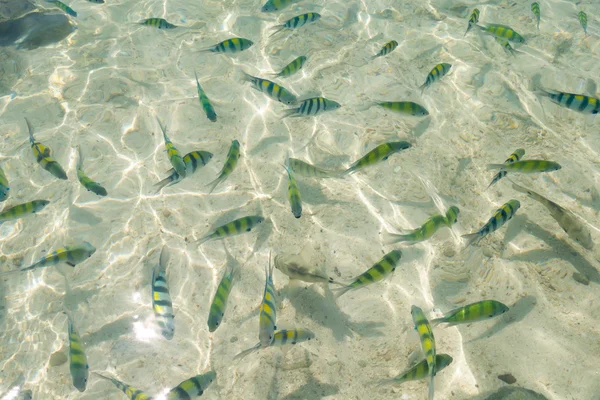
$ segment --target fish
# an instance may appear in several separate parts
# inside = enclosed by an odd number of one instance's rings
[[[400,235],[401,234],[395,234],[387,233],[387,237],[386,244],[391,244],[399,242],[410,242],[415,243],[424,241],[430,238],[441,228],[445,226],[449,228],[456,223],[460,210],[455,206],[451,206],[447,211],[445,216],[441,215],[435,215],[429,218],[418,228],[409,233]]]
[[[226,310],[229,295],[231,291],[233,284],[235,272],[235,263],[229,263],[229,266],[225,272],[218,286],[211,304],[207,323],[209,328],[209,332],[215,332],[218,327],[220,326]]]
[[[107,192],[105,188],[97,182],[94,181],[89,178],[82,169],[83,165],[83,155],[80,146],[77,146],[78,155],[77,170],[77,176],[79,181],[83,187],[92,192],[100,196],[106,196]]]
[[[508,311],[509,307],[500,302],[493,300],[483,300],[453,310],[445,314],[444,317],[434,319],[431,321],[432,327],[442,323],[448,324],[448,326],[454,326],[454,325],[481,321],[489,319],[500,315]]]
[[[525,154],[525,150],[521,148],[520,148],[516,150],[505,160],[504,164],[510,164],[520,160],[523,156]],[[493,178],[487,189],[496,183],[508,174],[508,171],[504,170],[497,173],[496,174]]]
[[[287,194],[288,200],[290,204],[292,213],[296,219],[301,218],[302,212],[302,203],[301,194],[296,181],[289,166],[289,161],[288,165],[284,165],[288,175],[288,189]]]
[[[283,24],[275,26],[276,31],[269,36],[272,36],[276,34],[285,29],[295,29],[303,26],[310,23],[318,21],[321,17],[321,15],[317,13],[310,12],[308,13],[302,14],[294,17],[284,22]]]
[[[390,53],[395,50],[398,46],[398,42],[394,40],[388,42],[379,50],[377,54],[372,57],[373,59],[384,56]]]
[[[421,93],[432,84],[447,74],[451,70],[452,65],[448,63],[440,63],[435,66],[426,77],[426,80],[423,85],[420,85]]]
[[[485,26],[476,25],[479,29],[501,39],[505,39],[517,43],[521,43],[525,42],[524,37],[517,33],[515,30],[508,26],[496,24],[489,24]]]
[[[588,250],[593,250],[594,244],[590,232],[585,223],[578,218],[574,213],[568,210],[533,191],[517,184],[513,182],[512,185],[515,190],[528,195],[535,200],[539,202],[547,208],[551,215],[568,235],[572,239]]]
[[[513,217],[520,207],[520,202],[513,199],[501,206],[493,215],[484,226],[477,231],[466,235],[461,236],[467,240],[467,247],[472,244],[477,244],[482,238],[498,229]]]
[[[84,392],[86,389],[89,373],[89,368],[83,345],[80,336],[73,323],[71,315],[67,313],[68,321],[69,356],[70,360],[70,371],[73,384],[78,391]]]
[[[170,340],[173,338],[175,329],[174,320],[175,317],[172,302],[166,277],[166,269],[169,259],[169,251],[165,244],[161,251],[159,263],[153,270],[151,283],[152,297],[152,305],[157,325],[161,328],[161,333],[165,339]]]
[[[302,69],[307,60],[307,56],[299,56],[291,62],[284,67],[279,73],[271,74],[272,76],[279,77],[288,77],[293,75]]]
[[[0,224],[5,222],[11,220],[19,219],[29,214],[33,214],[40,211],[51,202],[47,200],[35,200],[33,201],[5,208],[0,214]]]
[[[9,184],[9,182],[2,168],[0,168],[0,202],[4,201],[8,198],[10,189]]]
[[[426,359],[425,359],[394,378],[383,381],[377,386],[389,384],[401,384],[410,381],[423,379],[429,376],[429,366]],[[441,371],[453,362],[453,358],[446,354],[436,354],[436,359],[435,363],[436,367],[436,373]]]
[[[467,29],[464,35],[464,38],[471,29],[472,27],[476,25],[479,21],[480,12],[479,9],[475,8],[472,12],[469,19]]]
[[[271,262],[271,252],[269,255],[269,264],[268,268],[265,267],[266,282],[262,301],[260,306],[259,323],[259,342],[261,349],[270,346],[273,340],[275,330],[277,329],[276,324],[276,305],[275,290],[273,282],[273,265]]]
[[[399,101],[395,102],[389,101],[384,102],[378,102],[377,105],[395,112],[408,115],[415,116],[426,116],[430,113],[422,106],[416,103],[408,101]]]
[[[429,386],[429,400],[434,399],[434,377],[438,370],[436,362],[437,361],[435,340],[431,326],[423,312],[419,307],[413,305],[411,308],[411,313],[415,327],[415,329],[419,335],[422,350],[425,355],[425,358],[428,366]]]
[[[335,110],[341,107],[341,105],[335,101],[321,97],[317,97],[311,98],[302,101],[299,107],[287,110],[283,112],[282,119],[290,116],[296,117],[301,116],[315,116],[322,113],[326,111],[330,111]]]
[[[267,2],[262,6],[261,11],[262,12],[268,13],[282,10],[284,8],[300,0],[267,0]]]
[[[520,160],[512,163],[498,164],[488,164],[487,167],[489,169],[500,169],[500,171],[527,173],[549,172],[559,170],[562,168],[561,165],[555,162],[543,160]]]
[[[72,267],[75,267],[76,265],[85,261],[95,253],[96,249],[93,245],[86,241],[85,241],[80,244],[72,246],[66,246],[58,249],[50,253],[36,262],[26,267],[20,269],[20,271],[25,271],[56,265],[63,262]]]
[[[247,216],[235,220],[216,228],[214,232],[201,238],[196,242],[200,245],[210,240],[217,239],[221,239],[232,236],[251,231],[255,227],[264,221],[264,217],[260,216]]]
[[[539,32],[539,30],[540,21],[541,17],[540,6],[538,2],[533,2],[531,5],[531,10],[536,19],[537,23],[537,28]]]
[[[329,283],[344,286],[346,285],[344,283],[338,282],[317,269],[306,266],[302,257],[298,255],[277,255],[274,259],[274,267],[277,269],[289,277],[289,278],[311,283]]]
[[[506,39],[501,39],[496,37],[495,39],[497,43],[498,43],[509,53],[514,57],[515,57],[516,50],[511,46],[509,41]]]
[[[582,27],[586,36],[587,36],[587,14],[582,10],[578,13],[578,17],[580,24]]]
[[[404,141],[397,142],[390,142],[382,144],[376,147],[351,165],[347,170],[342,173],[342,176],[351,174],[365,167],[373,165],[381,161],[385,161],[392,155],[402,150],[412,147],[411,143]]]
[[[241,156],[240,148],[240,144],[238,140],[233,140],[227,155],[224,165],[218,175],[216,179],[209,183],[207,186],[210,187],[209,194],[212,193],[216,186],[223,182],[233,172],[237,165],[238,161]]]
[[[311,340],[316,337],[314,333],[308,329],[298,328],[297,329],[283,330],[275,331],[272,342],[268,347],[277,347],[289,344],[294,345],[302,342]],[[261,349],[261,343],[259,342],[254,346],[237,354],[234,358],[234,360],[240,360],[249,354]]]
[[[167,396],[167,400],[189,400],[196,397],[201,396],[211,383],[216,380],[216,372],[212,371],[207,372],[207,373],[195,376],[184,381],[168,392]]]
[[[305,177],[324,178],[332,177],[336,175],[336,173],[319,168],[312,165],[301,160],[293,158],[289,158],[288,163],[291,170],[297,175]]]
[[[550,89],[534,88],[534,94],[542,97],[546,97],[556,104],[581,113],[594,115],[600,113],[600,99],[584,95],[562,92]]]
[[[25,390],[20,393],[19,397],[17,397],[17,400],[31,400],[33,399],[32,390]]]
[[[195,71],[195,75],[197,86],[197,91],[199,96],[199,100],[206,114],[208,119],[213,122],[217,122],[217,116],[213,107],[209,99],[199,83],[199,80]]]
[[[113,378],[107,377],[101,374],[94,372],[94,374],[103,379],[111,382],[127,396],[131,400],[152,400],[152,397],[142,391],[135,388],[125,383]]]
[[[385,255],[370,268],[362,274],[357,277],[352,283],[341,288],[333,289],[337,291],[336,298],[340,297],[347,292],[351,290],[360,288],[382,280],[393,272],[394,272],[401,258],[402,254],[401,250],[393,250]]]
[[[255,43],[248,39],[235,37],[223,41],[211,47],[200,50],[199,52],[225,53],[231,54],[241,52],[251,47]]]
[[[88,2],[89,2],[97,4],[103,4],[106,2],[103,0],[88,0]]]
[[[205,151],[193,151],[182,157],[186,167],[186,177],[190,176],[199,169],[203,167],[212,159],[213,155],[212,153]],[[156,193],[159,193],[164,187],[173,185],[180,182],[183,178],[173,169],[167,172],[171,174],[170,175],[153,186],[157,188]]]
[[[66,13],[74,17],[77,17],[77,12],[72,9],[72,8],[58,0],[45,0],[48,2],[53,4]]]
[[[25,119],[29,132],[29,137],[31,145],[32,150],[37,162],[39,163],[42,168],[49,172],[54,176],[58,178],[63,180],[67,180],[68,178],[64,170],[57,161],[50,157],[51,150],[47,147],[40,143],[35,141],[33,134],[33,129],[28,119],[26,117]]]
[[[184,179],[186,175],[186,166],[182,158],[180,153],[170,140],[166,133],[166,129],[157,117],[157,121],[162,131],[165,143],[165,147],[168,155],[169,160],[174,169],[176,173]]]
[[[149,18],[144,20],[138,23],[141,24],[141,25],[155,27],[162,30],[167,29],[172,29],[177,28],[177,26],[166,21],[165,19],[161,18]]]
[[[272,99],[280,102],[287,105],[292,105],[297,103],[297,99],[295,95],[285,88],[281,86],[274,82],[261,78],[253,76],[243,72],[243,80],[250,82],[255,89],[265,94]]]

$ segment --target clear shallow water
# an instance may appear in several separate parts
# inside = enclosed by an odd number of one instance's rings
[[[583,35],[573,2],[542,2],[542,21],[538,35],[528,4],[431,2],[328,2],[323,6],[303,1],[284,10],[278,22],[304,12],[318,11],[323,19],[294,33],[267,38],[278,15],[261,13],[259,2],[145,3],[124,2],[99,5],[82,1],[69,4],[79,13],[76,32],[58,45],[26,52],[3,48],[0,118],[2,166],[11,183],[10,205],[43,197],[53,202],[39,215],[0,225],[3,272],[27,264],[63,245],[87,239],[99,249],[91,259],[73,269],[65,266],[2,277],[1,392],[22,372],[36,399],[119,399],[125,396],[109,383],[91,376],[86,392],[80,394],[72,385],[67,364],[49,368],[50,354],[67,349],[67,324],[63,309],[71,311],[83,339],[91,371],[102,372],[154,394],[211,368],[219,375],[203,398],[311,399],[322,398],[426,398],[427,382],[375,388],[379,380],[393,377],[421,356],[410,354],[420,346],[412,331],[411,304],[420,305],[431,318],[458,306],[490,297],[512,307],[512,311],[496,319],[460,328],[435,328],[438,352],[451,354],[455,361],[436,377],[436,398],[477,399],[505,385],[496,376],[510,372],[520,385],[554,399],[594,399],[599,393],[598,247],[590,252],[573,243],[539,204],[512,190],[506,179],[485,192],[492,175],[485,164],[502,162],[518,147],[526,148],[526,158],[549,158],[564,166],[559,172],[514,178],[585,218],[598,241],[598,123],[542,100],[543,109],[528,88],[530,79],[539,72],[545,87],[580,93],[599,75],[598,4],[583,4],[589,18],[588,37]],[[312,261],[337,279],[350,281],[395,247],[382,245],[380,231],[414,228],[453,204],[462,210],[454,230],[443,230],[427,243],[404,248],[401,262],[391,279],[345,295],[336,304],[330,291],[321,285],[289,284],[287,276],[275,271],[279,328],[306,327],[318,338],[285,351],[269,348],[235,363],[232,356],[257,343],[258,312],[269,254],[310,252]],[[287,153],[327,168],[342,169],[382,141],[410,140],[414,147],[350,178],[318,181],[298,178],[306,212],[299,221],[292,216],[286,198],[287,178],[281,165]],[[284,108],[240,81],[239,69],[265,77],[304,53],[310,57],[302,73],[277,81],[303,97],[322,95],[342,103],[343,108],[316,118],[279,120]],[[168,275],[176,316],[176,336],[168,342],[155,331],[150,303],[150,276],[164,242],[173,250]],[[170,167],[155,116],[160,116],[179,151],[206,150],[214,153],[213,161],[190,178],[154,196],[152,188]],[[241,266],[223,325],[212,335],[206,326],[209,305],[227,261],[223,243]],[[472,32],[463,39],[468,13],[478,5],[482,22],[509,24],[528,39],[514,59],[491,38]],[[513,222],[464,253],[459,235],[478,229],[497,207],[514,197],[523,203]],[[191,242],[230,219],[259,213],[269,219],[254,233],[198,247]],[[69,181],[58,181],[36,165],[28,145],[24,115],[31,120],[37,139],[52,148],[54,157],[68,170]],[[205,185],[216,177],[233,138],[241,142],[244,155],[231,177],[208,196]],[[375,100],[415,100],[431,112],[429,119],[409,119],[369,105]],[[102,199],[84,190],[75,179],[75,145],[83,146],[86,173],[106,186],[110,196]],[[256,45],[234,57],[194,52],[233,36],[250,38]],[[431,68],[440,61],[454,64],[450,75],[421,94],[419,88]],[[211,124],[198,103],[194,69],[215,107],[219,120]],[[162,31],[133,24],[152,15],[189,28]],[[380,46],[393,38],[401,44],[390,56],[367,62]],[[591,282],[587,287],[572,279],[573,272],[585,273]]]

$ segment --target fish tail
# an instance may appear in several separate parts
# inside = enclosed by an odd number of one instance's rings
[[[295,108],[291,108],[293,109],[284,110],[281,115],[281,118],[279,119],[284,119],[288,117],[295,116],[296,116],[297,111]]]
[[[170,258],[170,253],[168,248],[165,244],[162,248],[160,255],[159,263],[158,267],[161,272],[167,271],[166,270],[166,268]]]
[[[344,177],[353,174],[356,170],[356,166],[351,166],[340,174],[340,177]]]
[[[33,132],[33,129],[29,121],[26,117],[24,117],[25,120],[28,128],[29,134],[29,138],[32,145],[35,141],[34,140]]]
[[[470,246],[472,244],[476,244],[480,239],[480,237],[479,232],[474,232],[474,233],[462,235],[463,239],[464,237],[467,243],[465,247],[466,248]]]
[[[343,295],[352,289],[353,288],[349,285],[347,285],[345,286],[340,288],[332,289],[337,292],[334,295],[334,296],[336,300],[340,298]]]
[[[418,88],[421,89],[421,94],[422,96],[426,87],[426,83],[425,83]]]
[[[268,36],[269,38],[282,31],[286,27],[283,25],[276,25],[278,26],[274,26],[273,29],[276,29],[272,34]]]
[[[165,126],[164,128],[159,118],[157,116],[156,118],[158,123],[163,133],[163,135],[165,142],[169,141],[167,136]]]
[[[434,371],[430,371],[429,388],[428,400],[433,400],[434,398],[434,375],[435,375]]]
[[[197,240],[196,243],[199,246],[206,242],[212,238],[212,234],[209,234]]]
[[[506,165],[504,164],[488,164],[487,167],[488,170],[497,169],[504,170],[504,169]]]
[[[431,326],[434,327],[440,324],[445,322],[445,318],[441,317],[443,318],[439,318],[433,319],[429,321]]]
[[[225,179],[225,175],[221,175],[207,185],[210,188],[208,194],[211,194],[218,185]]]
[[[165,187],[173,184],[177,179],[179,177],[177,173],[175,171],[175,173],[157,183],[153,185],[156,189],[155,194],[157,194]]]
[[[393,244],[395,243],[409,241],[409,237],[406,235],[398,234],[394,234],[387,231],[384,231],[382,237],[383,235],[383,240],[385,244]]]
[[[77,169],[82,169],[83,163],[83,153],[82,153],[80,145],[79,145],[75,148],[77,149],[78,157],[77,165]]]
[[[109,378],[99,373],[95,372],[93,372],[94,374],[103,379],[108,380],[112,382],[113,381]]]
[[[239,361],[248,355],[256,351],[260,348],[260,343],[256,345],[255,346],[245,350],[237,354],[233,359]]]

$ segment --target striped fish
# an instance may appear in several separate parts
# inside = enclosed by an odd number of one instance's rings
[[[448,73],[453,65],[446,63],[440,63],[433,68],[428,75],[424,84],[420,86],[421,93],[432,84],[437,81]]]
[[[580,24],[582,27],[586,36],[587,36],[587,14],[582,10],[578,13],[578,17]]]
[[[177,26],[166,21],[165,19],[161,18],[149,18],[140,22],[141,25],[155,27],[162,30],[167,29],[172,29],[177,27]]]
[[[241,156],[240,148],[240,144],[238,140],[233,140],[227,155],[225,163],[218,175],[216,179],[211,182],[206,186],[210,186],[209,194],[212,193],[216,186],[223,182],[234,170],[236,168],[238,161]]]
[[[193,151],[183,156],[183,161],[186,167],[186,177],[190,176],[199,169],[206,165],[213,157],[212,153],[205,151]],[[171,174],[170,175],[153,186],[157,188],[156,193],[159,193],[164,187],[173,185],[180,182],[183,178],[173,169],[167,172]]]
[[[260,11],[267,13],[272,12],[279,11],[288,6],[300,0],[267,0],[267,1],[263,6]]]
[[[189,400],[196,397],[201,396],[208,387],[216,378],[216,372],[212,371],[207,372],[207,373],[195,376],[184,381],[174,388],[169,391],[167,395],[167,400]]]
[[[362,274],[356,278],[353,282],[348,285],[338,289],[334,289],[337,291],[336,298],[340,297],[347,292],[351,290],[360,288],[382,280],[393,272],[396,268],[401,258],[402,254],[401,250],[393,250],[387,254],[370,268]]]
[[[390,142],[379,145],[351,165],[347,170],[342,173],[342,176],[351,174],[365,167],[373,165],[381,161],[385,161],[392,155],[402,150],[412,147],[411,143],[404,141],[400,141],[398,142]]]
[[[283,24],[275,26],[276,31],[269,36],[272,36],[276,34],[285,29],[295,29],[303,26],[310,23],[318,21],[321,17],[321,15],[317,13],[310,12],[300,15],[296,16],[284,22]]]
[[[393,384],[401,384],[408,381],[420,380],[429,376],[429,366],[426,359],[425,359],[396,377],[385,381],[381,382],[379,386],[392,383]],[[437,354],[435,363],[436,367],[436,373],[441,371],[453,362],[453,358],[446,354]]]
[[[83,165],[83,155],[80,146],[77,146],[78,155],[77,170],[77,176],[79,181],[83,187],[92,192],[100,196],[106,196],[107,192],[105,188],[97,182],[94,181],[89,178],[82,169]]]
[[[384,45],[378,52],[378,53],[371,58],[376,58],[384,56],[390,53],[398,47],[398,42],[394,40],[392,40]]]
[[[465,36],[471,29],[471,28],[477,24],[479,20],[480,12],[476,7],[472,12],[469,19],[467,29],[464,35]]]
[[[0,168],[0,202],[4,201],[8,198],[10,189],[8,180],[2,168]]]
[[[0,224],[5,222],[11,220],[19,219],[29,214],[33,214],[38,212],[42,210],[45,206],[49,204],[50,202],[46,200],[35,200],[33,201],[6,208],[0,213]]]
[[[168,137],[166,133],[166,129],[157,117],[157,121],[162,131],[165,143],[165,147],[168,155],[169,160],[171,164],[179,176],[183,178],[186,176],[186,166],[179,152],[175,147]]]
[[[509,158],[505,160],[504,164],[510,164],[520,160],[523,156],[525,154],[525,150],[520,148],[519,148],[509,156]],[[490,184],[489,183],[488,189],[493,185],[506,176],[508,172],[504,170],[499,172],[493,177],[493,178]]]
[[[408,115],[417,116],[426,116],[430,113],[422,106],[416,103],[408,101],[402,101],[394,102],[389,101],[385,102],[378,102],[377,105],[395,112]]]
[[[488,164],[487,167],[489,169],[500,169],[500,171],[516,172],[523,173],[528,173],[549,172],[559,170],[562,168],[561,165],[555,162],[543,160],[520,160],[512,163],[498,164]]]
[[[195,75],[197,86],[197,91],[199,96],[199,100],[206,114],[208,119],[213,122],[217,122],[217,116],[211,103],[205,92],[200,85],[196,72],[195,71]]]
[[[501,39],[505,39],[517,43],[522,43],[526,40],[510,27],[504,25],[494,24],[490,24],[485,26],[475,25],[481,30]]]
[[[294,345],[306,341],[312,340],[316,336],[313,332],[307,329],[299,328],[298,329],[288,330],[279,330],[274,332],[273,340],[268,347],[274,347],[283,346],[287,344]],[[240,360],[249,354],[262,348],[260,342],[253,347],[243,351],[235,356],[233,360]]]
[[[493,300],[485,300],[474,303],[455,309],[444,315],[444,317],[432,320],[431,323],[434,326],[441,323],[445,323],[449,326],[466,323],[477,322],[498,316],[508,311],[509,307],[500,302]]]
[[[244,72],[244,80],[250,82],[255,89],[265,94],[272,99],[280,102],[287,105],[292,105],[297,103],[296,96],[290,92],[290,91],[274,82],[261,78],[249,75]]]
[[[134,388],[129,385],[122,382],[116,379],[107,377],[98,373],[93,373],[103,379],[111,382],[127,396],[131,400],[152,400],[152,397],[151,397],[142,391]]]
[[[74,17],[77,17],[77,12],[75,11],[70,7],[58,0],[45,0],[48,2],[53,4],[66,13]]]
[[[233,284],[235,269],[235,262],[230,262],[228,267],[221,280],[218,286],[211,304],[208,319],[209,332],[214,332],[220,325],[224,316],[226,309],[229,295],[231,291]]]
[[[291,62],[284,67],[280,72],[272,75],[276,77],[288,77],[293,75],[303,68],[304,65],[307,60],[307,56],[299,56]]]
[[[520,207],[520,202],[517,200],[510,200],[499,208],[483,227],[476,232],[464,235],[461,236],[467,240],[467,247],[472,244],[476,244],[483,238],[490,233],[494,232],[511,219]]]
[[[386,245],[399,242],[410,242],[414,243],[424,241],[430,238],[442,227],[450,227],[457,222],[457,218],[460,211],[456,206],[452,206],[447,211],[445,216],[439,215],[435,215],[426,220],[421,227],[418,228],[409,233],[403,235],[387,233]]]
[[[166,340],[171,340],[174,335],[174,313],[166,275],[166,269],[169,259],[169,251],[165,244],[161,251],[159,263],[153,270],[151,287],[152,289],[152,305],[157,325],[161,328],[161,333]]]
[[[47,147],[40,143],[35,141],[33,134],[33,129],[28,119],[26,117],[25,119],[29,132],[29,137],[31,145],[32,150],[37,162],[39,163],[42,168],[49,172],[56,177],[63,180],[68,180],[67,176],[64,170],[57,161],[50,157],[51,150]]]
[[[289,116],[315,116],[322,113],[326,111],[330,111],[335,110],[341,107],[340,104],[332,100],[321,97],[317,97],[303,100],[298,108],[291,109],[285,110],[281,118],[285,118]]]
[[[495,36],[495,41],[501,45],[505,50],[505,51],[509,53],[514,57],[516,56],[516,50],[511,46],[509,41],[507,39],[503,39],[496,37]]]
[[[288,165],[284,165],[288,175],[288,189],[287,194],[288,200],[290,204],[292,213],[296,219],[301,218],[302,212],[302,205],[301,194],[297,184],[296,180],[293,175],[289,165],[289,160]]]
[[[86,260],[95,253],[96,249],[93,245],[85,241],[80,244],[73,246],[65,246],[54,251],[27,267],[21,268],[20,271],[32,270],[38,268],[56,265],[63,262],[72,267],[74,267],[78,264]]]
[[[537,22],[537,28],[539,32],[539,28],[541,17],[540,6],[538,2],[533,2],[531,5],[531,10],[535,17]]]
[[[68,313],[68,329],[69,347],[70,369],[73,385],[81,392],[85,391],[88,379],[89,372],[89,368],[81,339],[73,323],[72,317]]]
[[[271,254],[269,254],[269,264],[268,268],[265,268],[266,280],[263,298],[260,306],[259,323],[259,337],[260,347],[264,348],[270,346],[274,338],[274,333],[276,329],[276,309],[275,290],[273,282],[273,265],[271,262]]]
[[[319,168],[312,165],[301,160],[293,158],[289,158],[288,163],[291,170],[295,173],[300,176],[306,177],[323,178],[327,178],[336,175],[336,173]]]
[[[218,227],[214,232],[198,240],[197,243],[200,245],[207,241],[215,239],[221,239],[232,236],[251,231],[256,226],[264,221],[264,217],[260,216],[245,216]]]
[[[548,90],[537,88],[533,92],[537,95],[549,98],[552,102],[556,104],[574,111],[580,112],[586,114],[592,114],[594,115],[600,113],[600,99],[583,95],[576,94],[557,91],[548,89]]]
[[[238,38],[234,38],[228,39],[208,48],[200,50],[199,52],[227,53],[229,54],[241,52],[248,49],[254,44],[251,40],[243,38]]]
[[[425,355],[425,358],[428,366],[429,386],[429,400],[434,399],[434,377],[438,369],[436,362],[437,361],[436,352],[435,339],[432,331],[431,326],[423,312],[419,307],[412,305],[411,310],[412,317],[415,325],[415,329],[419,335],[422,350]]]

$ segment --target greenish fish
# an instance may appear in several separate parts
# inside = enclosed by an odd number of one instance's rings
[[[244,80],[250,82],[255,89],[265,94],[272,99],[280,102],[287,105],[292,105],[297,103],[297,99],[295,95],[285,88],[281,86],[274,82],[261,78],[249,75],[249,74],[244,73]]]
[[[520,148],[519,148],[509,156],[509,158],[505,160],[504,164],[510,164],[520,160],[523,156],[525,154],[525,150]],[[509,172],[504,170],[497,173],[496,173],[488,187],[488,189],[493,185],[503,178],[508,174],[508,173]]]
[[[324,170],[320,168],[314,166],[301,160],[293,158],[289,158],[289,161],[288,161],[290,169],[295,173],[300,176],[307,177],[322,178],[326,178],[331,177],[337,175],[337,174],[331,171]]]
[[[186,166],[182,158],[180,153],[170,140],[166,133],[166,129],[157,117],[157,121],[162,131],[166,149],[168,156],[170,162],[177,174],[183,178],[186,176]]]
[[[136,389],[129,385],[125,383],[113,378],[107,377],[98,373],[93,373],[103,379],[111,382],[127,396],[131,400],[152,400],[152,397],[140,390]]]
[[[422,350],[425,355],[425,359],[428,365],[429,387],[429,394],[428,399],[433,400],[434,396],[434,377],[438,370],[436,362],[437,361],[435,340],[431,326],[422,310],[414,304],[411,308],[411,313],[415,329],[419,336]]]
[[[190,176],[199,169],[203,167],[212,159],[213,155],[212,153],[205,151],[193,151],[182,157],[186,167],[186,177]],[[156,193],[159,193],[164,187],[173,185],[180,182],[183,178],[173,169],[167,172],[171,174],[170,175],[153,186],[157,188]]]
[[[284,8],[300,0],[268,0],[263,6],[261,9],[262,12],[268,13],[282,10]]]
[[[561,165],[555,162],[543,160],[520,160],[512,163],[498,164],[488,164],[487,169],[500,169],[500,171],[527,173],[549,172],[559,170],[562,168]]]
[[[260,216],[247,216],[235,220],[216,228],[214,232],[198,240],[197,243],[200,245],[207,241],[215,239],[221,239],[251,231],[255,227],[264,221],[264,217]]]
[[[296,16],[284,22],[283,24],[275,26],[276,31],[269,36],[272,36],[285,29],[295,29],[303,26],[310,23],[317,21],[321,18],[321,14],[310,12],[300,15]]]
[[[40,143],[35,141],[33,134],[33,129],[28,119],[26,117],[25,119],[29,132],[29,137],[33,153],[37,161],[42,168],[49,172],[54,176],[60,179],[64,180],[68,179],[66,174],[64,170],[57,161],[50,157],[51,150],[47,147]]]
[[[472,28],[474,26],[478,23],[480,14],[480,12],[476,7],[472,12],[469,19],[467,29],[464,35],[465,36]]]
[[[83,165],[83,155],[80,146],[77,146],[78,155],[77,170],[77,176],[79,181],[83,187],[92,192],[100,196],[106,196],[107,192],[105,188],[97,182],[94,181],[88,177],[82,169]]]
[[[552,102],[556,104],[574,111],[586,114],[592,114],[594,115],[600,113],[600,99],[588,96],[577,94],[563,92],[547,89],[537,88],[533,90],[536,95],[549,98]]]
[[[27,267],[21,268],[20,271],[32,270],[38,268],[52,266],[61,263],[65,263],[73,268],[78,264],[86,260],[95,253],[96,249],[93,245],[85,241],[79,245],[69,246],[65,246],[54,251]]]
[[[430,113],[422,106],[416,103],[408,101],[400,101],[396,102],[389,101],[385,102],[378,102],[377,105],[395,112],[402,114],[414,116],[426,116]]]
[[[501,45],[504,49],[504,50],[510,54],[514,57],[516,56],[516,50],[511,46],[509,41],[507,39],[503,39],[496,37],[495,36],[495,41]]]
[[[440,63],[433,68],[428,75],[424,84],[420,86],[421,93],[432,84],[437,81],[448,73],[453,65],[446,63]]]
[[[196,397],[201,396],[208,387],[216,378],[216,372],[212,371],[207,372],[207,373],[195,376],[184,381],[174,388],[169,391],[167,395],[167,400],[189,400]]]
[[[227,53],[229,54],[241,52],[248,49],[254,44],[251,40],[243,38],[238,38],[234,38],[228,39],[208,48],[200,50],[199,52]]]
[[[387,160],[390,156],[402,150],[412,147],[411,143],[404,141],[400,141],[398,142],[390,142],[379,145],[351,165],[347,170],[342,173],[342,176],[351,174],[365,167],[374,165],[379,162]]]
[[[216,186],[223,182],[234,170],[236,168],[238,161],[241,156],[240,148],[240,144],[238,140],[233,140],[227,155],[225,163],[218,175],[216,179],[211,182],[206,186],[210,186],[209,194],[212,193]]]
[[[159,263],[153,270],[151,283],[152,293],[152,306],[157,324],[161,330],[161,333],[165,339],[170,340],[173,338],[175,329],[174,320],[175,317],[172,302],[166,277],[166,269],[169,259],[169,252],[166,244],[161,251]]]
[[[582,10],[578,13],[578,17],[580,24],[582,27],[586,36],[587,36],[587,14]]]
[[[295,218],[300,218],[302,214],[302,203],[301,194],[297,183],[294,177],[288,161],[288,165],[284,165],[288,175],[288,189],[287,194],[288,200],[290,204],[292,213]]]
[[[322,113],[326,111],[330,111],[335,110],[341,107],[340,103],[321,97],[316,97],[302,101],[298,108],[289,109],[283,112],[282,118],[285,118],[289,116],[297,117],[302,116],[315,116]]]
[[[177,26],[166,21],[165,19],[161,18],[149,18],[140,22],[139,24],[147,26],[155,27],[162,30],[167,29],[172,29],[177,27]]]
[[[499,208],[483,227],[476,232],[464,235],[461,236],[467,240],[467,247],[472,244],[476,244],[483,238],[490,233],[494,232],[511,219],[520,207],[520,202],[517,200],[510,200]]]
[[[503,25],[494,24],[490,24],[485,26],[475,25],[481,29],[481,30],[501,39],[505,39],[517,43],[522,43],[526,40],[513,29],[507,26]]]
[[[376,58],[384,56],[390,53],[398,47],[398,42],[394,40],[388,42],[379,50],[377,54],[372,57],[373,59]]]
[[[287,344],[294,345],[302,342],[311,340],[315,338],[315,334],[308,329],[298,328],[299,329],[283,330],[279,330],[274,332],[272,343],[267,347],[275,347],[282,346]],[[233,360],[240,360],[249,354],[258,350],[262,347],[260,342],[253,347],[243,351],[235,356]]]
[[[540,6],[538,2],[533,2],[531,5],[531,10],[536,19],[537,23],[537,28],[539,32],[539,28],[541,17]]]
[[[403,253],[399,250],[393,250],[387,254],[370,268],[358,277],[351,283],[341,288],[335,289],[337,291],[336,298],[340,297],[347,292],[351,290],[361,288],[371,284],[382,280],[393,272],[397,266]]]
[[[8,180],[2,168],[0,168],[0,202],[4,201],[8,198],[10,189]]]
[[[449,324],[447,326],[453,326],[459,324],[476,322],[492,318],[500,315],[508,311],[509,307],[500,302],[493,300],[483,300],[455,309],[444,315],[444,317],[435,319],[430,322],[434,326],[441,323]]]
[[[273,265],[271,262],[271,254],[269,254],[269,264],[268,269],[265,268],[266,281],[263,295],[263,299],[260,306],[259,323],[259,339],[260,347],[264,348],[270,346],[274,338],[274,333],[276,329],[276,309],[275,290],[273,282]]]
[[[53,4],[60,9],[69,15],[74,16],[72,17],[77,17],[77,12],[75,11],[70,7],[58,0],[45,0],[48,2]]]
[[[288,77],[293,75],[302,69],[304,65],[307,60],[307,56],[299,56],[291,62],[284,67],[280,72],[272,75],[276,77]]]
[[[47,205],[51,202],[50,201],[44,200],[35,200],[33,201],[6,208],[0,213],[0,224],[1,224],[7,221],[23,218],[25,216],[36,213],[40,211]]]
[[[89,368],[83,345],[80,336],[73,323],[72,317],[68,313],[68,335],[70,347],[69,346],[70,369],[73,385],[81,392],[85,391],[88,379],[89,372]]]
[[[381,382],[379,386],[387,384],[401,384],[409,381],[420,380],[429,376],[429,366],[426,359],[425,359],[394,378]],[[436,373],[441,371],[453,362],[453,358],[446,354],[437,354],[435,363],[436,367]]]
[[[316,268],[307,266],[304,260],[298,255],[277,255],[274,259],[274,267],[279,270],[291,279],[299,280],[304,282],[315,283],[330,283],[345,286],[345,284],[336,281]]]
[[[199,82],[196,72],[195,71],[195,75],[197,86],[197,91],[199,96],[199,100],[206,114],[208,119],[213,122],[217,122],[217,116],[213,107],[210,101],[205,92],[202,88]]]
[[[451,228],[456,222],[460,211],[456,206],[452,206],[447,211],[445,216],[439,215],[435,215],[426,220],[420,227],[407,234],[395,234],[387,233],[387,238],[386,243],[389,244],[400,242],[410,242],[415,243],[424,241],[432,237],[440,228],[445,227]]]
[[[233,284],[235,272],[235,263],[231,262],[224,274],[218,286],[211,304],[208,319],[208,324],[209,332],[214,332],[220,326],[226,310],[228,300]]]

